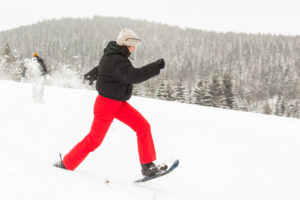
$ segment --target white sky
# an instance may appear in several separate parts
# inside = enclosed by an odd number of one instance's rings
[[[46,0],[1,0],[0,6],[0,30],[4,30],[24,25],[31,24],[46,19],[66,17],[92,17],[93,15],[112,16],[119,16],[158,22],[185,27],[191,27],[206,30],[225,31],[280,34],[293,35],[300,35],[300,0],[201,0],[149,0],[145,1],[139,0]]]

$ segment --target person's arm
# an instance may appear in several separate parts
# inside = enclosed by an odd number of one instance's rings
[[[160,73],[160,69],[162,69],[157,61],[144,66],[140,68],[134,68],[129,61],[124,60],[117,62],[116,73],[116,77],[119,81],[124,82],[130,84],[134,84],[143,82],[159,74]]]

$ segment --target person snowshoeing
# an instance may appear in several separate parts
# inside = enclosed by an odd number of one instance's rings
[[[96,79],[96,88],[99,94],[96,98],[94,106],[94,117],[91,129],[87,136],[70,150],[61,160],[54,164],[55,166],[69,170],[75,170],[78,166],[87,156],[91,152],[100,146],[114,118],[115,118],[129,126],[136,132],[137,138],[139,158],[144,176],[152,176],[167,169],[167,165],[158,166],[152,162],[156,160],[156,154],[150,126],[149,122],[133,107],[126,101],[130,99],[132,94],[133,84],[137,84],[145,81],[159,74],[161,70],[165,67],[164,59],[160,59],[154,62],[139,68],[134,68],[129,59],[130,54],[134,52],[141,40],[131,29],[123,29],[119,34],[116,41],[110,41],[104,50],[104,54],[101,58],[98,66],[94,68],[83,77],[91,83]]]
[[[32,59],[27,62],[24,68],[22,73],[22,77],[26,77],[26,78],[32,85],[32,97],[33,101],[37,103],[41,103],[43,102],[44,90],[44,86],[45,78],[48,73],[48,71],[46,67],[43,59],[35,52],[32,56]]]

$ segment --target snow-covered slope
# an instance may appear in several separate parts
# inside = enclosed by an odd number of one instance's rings
[[[93,116],[92,111],[94,100],[97,95],[96,91],[78,90],[50,87],[46,87],[44,104],[32,104],[30,84],[5,81],[0,81],[0,161],[0,199],[7,200],[48,200],[119,199],[147,199],[151,200],[168,199],[212,199],[217,200],[274,199],[300,199],[300,155],[300,120],[191,105],[134,97],[129,102],[135,107],[148,119],[152,127],[159,162],[170,162],[179,157],[180,161],[179,168],[169,175],[146,183],[136,184],[132,181],[141,176],[138,158],[135,133],[115,119],[102,145],[94,152],[73,172],[62,170],[51,166],[57,160],[59,152],[66,153],[89,132]]]

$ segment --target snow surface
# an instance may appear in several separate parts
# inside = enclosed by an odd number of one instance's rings
[[[294,119],[184,104],[144,98],[134,97],[129,102],[135,107],[146,117],[151,124],[159,162],[170,162],[179,157],[180,165],[175,171],[168,175],[149,182],[136,184],[132,182],[141,176],[135,134],[130,128],[115,120],[110,129],[102,145],[94,152],[73,172],[56,168],[51,165],[58,160],[58,153],[66,153],[89,132],[93,117],[92,112],[93,104],[97,95],[97,91],[80,90],[52,87],[45,87],[45,102],[41,104],[33,103],[31,97],[31,84],[0,80],[0,97],[0,200],[63,200],[136,199],[150,200],[171,199],[237,200],[268,199],[300,199],[300,161],[299,157],[300,147],[300,119]]]

